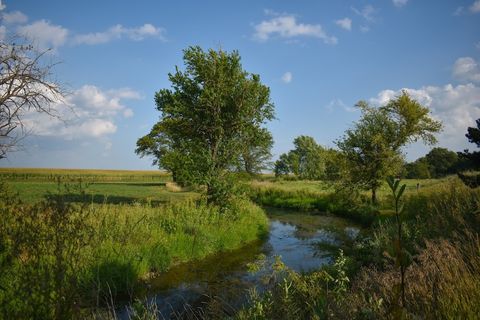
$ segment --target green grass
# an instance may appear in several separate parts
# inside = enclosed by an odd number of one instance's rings
[[[304,211],[314,211],[333,214],[351,219],[366,226],[391,214],[391,195],[385,182],[377,192],[378,206],[371,206],[370,201],[370,193],[367,191],[362,191],[357,195],[353,197],[350,192],[337,192],[333,183],[321,181],[284,180],[280,179],[276,180],[269,176],[265,179],[252,181],[247,184],[248,191],[252,200],[261,205],[273,207],[293,209]],[[455,178],[451,177],[442,179],[426,179],[424,180],[412,179],[401,180],[406,184],[406,189],[405,194],[408,196],[427,192],[436,188]],[[417,191],[417,184],[419,184],[419,188]]]
[[[130,204],[138,202],[148,202],[154,204],[159,204],[188,199],[198,195],[190,190],[177,190],[177,188],[170,188],[171,176],[163,172],[157,171],[98,170],[62,169],[5,169],[0,169],[0,178],[7,182],[13,191],[17,192],[21,200],[28,203],[34,203],[40,201],[50,193],[55,193],[67,183],[72,189],[81,182],[87,196],[82,196],[74,188],[65,200],[73,202],[86,202],[100,204],[106,203],[113,204]]]
[[[196,196],[196,193],[189,191],[170,191],[165,182],[128,182],[120,181],[118,182],[96,182],[84,184],[86,196],[82,198],[79,193],[73,190],[71,195],[66,197],[73,202],[89,202],[99,204],[107,203],[112,204],[131,204],[137,202],[149,202],[156,204],[182,200]],[[57,193],[59,185],[55,182],[23,181],[8,181],[12,189],[17,192],[22,200],[28,203],[34,203],[41,200],[50,193]],[[69,184],[73,187],[79,182],[68,180],[64,182]]]
[[[28,315],[32,318],[55,318],[53,312],[66,305],[71,307],[80,301],[85,306],[91,306],[108,297],[127,298],[153,276],[183,262],[194,261],[222,251],[233,250],[265,236],[268,230],[268,220],[263,210],[248,200],[237,198],[226,210],[205,204],[196,192],[182,189],[172,183],[170,176],[156,172],[145,172],[90,170],[2,169],[0,175],[12,190],[18,194],[19,202],[6,195],[3,189],[0,196],[0,265],[2,269],[0,297],[0,317],[12,318]],[[59,287],[56,282],[59,278],[64,285]],[[50,199],[48,203],[44,201],[45,196]]]

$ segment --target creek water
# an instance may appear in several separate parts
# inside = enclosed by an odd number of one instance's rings
[[[269,233],[266,238],[247,245],[237,250],[219,253],[203,260],[182,264],[174,267],[149,282],[147,292],[143,293],[149,305],[155,305],[160,319],[179,318],[196,318],[209,308],[218,308],[222,314],[232,314],[248,301],[248,291],[253,288],[260,292],[266,288],[268,275],[272,274],[272,266],[277,256],[289,268],[299,272],[309,272],[333,262],[340,246],[350,244],[362,230],[350,221],[336,217],[277,209],[266,208],[270,223]],[[120,313],[120,318],[128,319],[132,311],[126,306]],[[256,266],[256,272],[252,272],[252,265]]]

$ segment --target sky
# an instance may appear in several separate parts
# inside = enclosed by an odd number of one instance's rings
[[[48,60],[56,63],[53,76],[68,89],[69,93],[64,102],[56,106],[64,121],[33,113],[24,115],[30,134],[22,143],[21,151],[9,154],[7,159],[0,160],[0,167],[30,167],[128,169],[153,169],[151,159],[138,157],[134,152],[137,139],[147,133],[160,116],[154,105],[154,93],[163,88],[169,88],[168,73],[183,67],[182,50],[196,44],[205,49],[239,50],[244,70],[260,75],[262,83],[270,87],[277,119],[267,124],[274,137],[273,158],[291,149],[293,139],[300,135],[308,135],[324,146],[331,147],[361,114],[354,106],[361,99],[376,105],[384,104],[405,89],[416,99],[431,110],[433,117],[443,122],[444,130],[438,136],[438,146],[457,151],[475,147],[465,139],[466,127],[475,125],[475,119],[480,118],[480,0],[406,0],[294,1],[288,0],[214,1],[105,1],[0,0],[0,40],[6,39],[12,34],[27,36],[40,50],[49,49]],[[431,147],[416,143],[403,149],[406,159],[411,161],[427,153]]]

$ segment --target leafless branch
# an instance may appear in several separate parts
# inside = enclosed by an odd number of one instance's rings
[[[29,112],[43,113],[55,118],[59,118],[55,108],[56,104],[61,103],[64,99],[66,92],[58,82],[52,79],[52,69],[57,63],[43,63],[49,50],[41,51],[37,50],[25,39],[18,37],[13,37],[8,40],[0,40],[0,159],[5,158],[9,152],[16,150],[20,141],[27,135],[28,131],[24,124],[25,115]]]

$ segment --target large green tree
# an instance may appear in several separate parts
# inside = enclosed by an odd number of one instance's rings
[[[149,155],[154,157],[154,163],[172,172],[176,180],[180,182],[206,186],[208,201],[222,202],[229,193],[228,178],[231,170],[238,167],[243,157],[256,148],[268,148],[271,136],[262,125],[274,118],[274,106],[270,99],[270,89],[261,83],[259,75],[249,73],[242,69],[240,54],[236,51],[231,52],[210,50],[206,51],[197,46],[185,49],[183,58],[185,65],[184,71],[177,67],[174,73],[168,74],[172,89],[162,89],[155,94],[156,109],[161,113],[159,122],[155,124],[150,133],[138,140],[136,152],[141,156]]]
[[[402,162],[401,148],[409,143],[421,140],[428,144],[433,144],[437,141],[433,134],[441,130],[441,123],[431,118],[429,114],[429,109],[410,97],[405,90],[400,95],[383,106],[377,107],[370,106],[366,101],[360,101],[357,105],[362,113],[360,120],[354,124],[353,128],[347,130],[342,138],[335,143],[344,154],[346,163],[345,182],[372,191],[372,202],[376,204],[376,192],[388,175],[396,174],[401,167]]]

